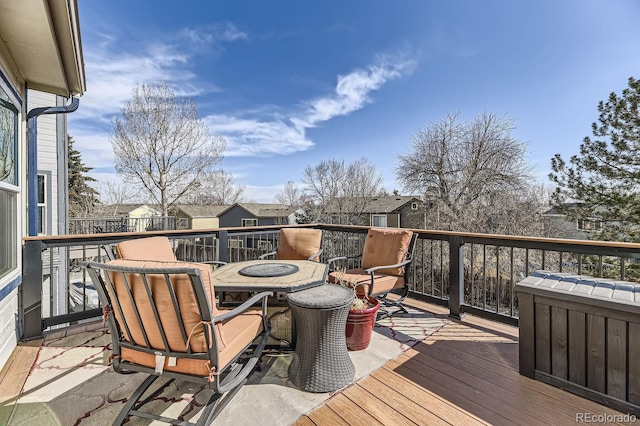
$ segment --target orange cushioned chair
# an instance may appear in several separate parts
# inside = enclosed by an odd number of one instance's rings
[[[273,252],[267,253],[259,256],[259,259],[266,259],[267,257],[274,256],[279,260],[306,260],[319,261],[322,251],[322,230],[306,228],[283,228],[280,230],[278,250]]]
[[[113,341],[113,368],[118,373],[141,372],[149,375],[127,402],[114,423],[121,424],[131,415],[168,422],[166,417],[138,410],[176,379],[205,384],[214,391],[196,424],[187,422],[195,413],[185,411],[173,424],[209,425],[245,382],[255,368],[269,335],[270,327],[267,320],[267,298],[273,294],[266,291],[255,295],[235,309],[216,309],[209,266],[197,263],[117,259],[104,263],[89,262],[85,266],[100,296]],[[157,378],[163,376],[172,379],[152,392],[146,392]],[[262,309],[249,309],[253,305],[261,301]]]
[[[155,237],[146,237],[122,241],[114,246],[108,245],[103,245],[103,248],[109,260],[121,259],[138,260],[163,261],[177,261],[170,240],[164,236],[157,236]],[[225,265],[227,262],[217,261],[203,261],[198,263],[221,265]]]
[[[365,241],[362,254],[358,255],[336,257],[328,260],[331,270],[328,278],[331,283],[347,282],[356,289],[356,293],[368,295],[380,299],[384,306],[394,306],[398,308],[395,312],[407,312],[402,303],[408,294],[409,269],[413,256],[417,235],[410,230],[387,228],[369,228]],[[349,269],[338,269],[341,261],[349,261],[360,258],[360,267]],[[399,294],[399,298],[395,300],[387,299],[389,293]],[[390,312],[386,311],[381,312],[380,316],[389,316]]]

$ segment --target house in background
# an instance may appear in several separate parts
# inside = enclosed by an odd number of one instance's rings
[[[204,229],[219,228],[219,220],[218,215],[228,208],[228,205],[177,205],[170,212],[176,217],[177,223],[177,229]]]
[[[172,230],[176,229],[176,224],[175,217],[171,216],[162,216],[160,209],[156,206],[145,204],[115,204],[111,205],[98,205],[92,217],[84,218],[70,218],[70,234],[77,234],[105,233],[120,232],[140,232],[158,230]]]
[[[379,227],[410,228],[422,228],[425,222],[425,204],[419,197],[413,196],[385,196],[369,197],[362,211],[355,220],[358,225]],[[342,219],[335,207],[330,205],[327,211],[328,217],[330,223],[341,223]]]
[[[35,170],[27,170],[29,158],[37,159],[37,142],[35,150],[28,148],[28,122],[34,123],[36,112],[33,107],[42,105],[29,97],[28,89],[41,91],[65,98],[67,102],[57,99],[46,107],[54,107],[60,103],[70,106],[67,112],[72,112],[74,103],[68,101],[71,97],[83,95],[85,88],[85,74],[77,4],[77,0],[39,1],[23,1],[11,0],[0,2],[0,364],[0,369],[5,364],[23,333],[22,326],[26,323],[19,312],[24,312],[25,317],[33,312],[40,316],[41,304],[22,289],[23,262],[22,239],[30,233],[37,234],[39,225],[50,226],[52,231],[58,228],[58,218],[54,219],[53,194],[49,206],[50,212],[37,207],[45,207],[48,200],[45,194],[38,198],[38,183],[42,189],[47,188],[47,183],[42,179],[38,182],[39,171],[46,171],[45,166],[37,161],[32,166]],[[43,131],[44,115],[38,118],[38,128]],[[54,181],[60,178],[52,173],[50,180],[52,192]],[[42,225],[38,220],[38,210],[42,212]],[[27,192],[31,183],[32,193]],[[26,309],[19,310],[19,303]],[[32,205],[26,205],[30,197]],[[41,253],[29,253],[37,257]],[[66,137],[62,142],[66,146]]]
[[[260,226],[265,226],[290,223],[290,219],[294,216],[294,211],[285,205],[281,204],[253,203],[235,203],[219,213],[218,217],[219,221],[219,227],[237,227]]]
[[[589,233],[595,231],[600,231],[602,228],[602,220],[596,217],[592,217],[584,219],[570,220],[560,211],[552,207],[542,213],[545,236],[558,238],[579,239],[589,239]],[[567,207],[570,208],[577,203],[567,203]]]

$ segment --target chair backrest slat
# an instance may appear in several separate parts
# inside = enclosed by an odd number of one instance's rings
[[[119,273],[122,277],[125,289],[135,316],[136,321],[138,322],[138,326],[143,336],[147,349],[149,349],[152,347],[141,317],[141,315],[131,289],[131,285],[127,278],[127,274],[123,272]],[[127,317],[123,315],[122,320],[126,323],[128,322]],[[133,338],[131,341],[133,342]]]
[[[188,337],[182,320],[182,316],[179,304],[173,287],[170,278],[168,274],[165,274],[165,280],[172,303],[174,309],[174,313],[180,330],[183,342],[186,348]],[[191,347],[187,348],[188,353],[191,353]],[[190,277],[190,283],[192,280],[191,275]]]
[[[145,288],[149,303],[154,316],[155,321],[166,351],[170,351],[170,348],[167,337],[165,332],[155,303],[153,297],[149,283],[148,278],[146,273],[142,273],[140,276]],[[170,283],[168,274],[165,274],[165,279],[169,284],[170,288]]]

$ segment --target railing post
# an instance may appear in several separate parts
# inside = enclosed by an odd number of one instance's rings
[[[220,230],[219,233],[219,260],[221,261],[228,262],[228,231],[224,230]]]
[[[449,292],[449,316],[458,319],[462,319],[462,305],[464,301],[464,243],[462,237],[458,236],[449,236]]]
[[[26,241],[23,250],[23,278],[21,288],[21,296],[23,331],[23,339],[28,340],[38,338],[42,336],[43,329],[42,312],[42,288],[43,272],[42,261],[43,243],[40,241]]]

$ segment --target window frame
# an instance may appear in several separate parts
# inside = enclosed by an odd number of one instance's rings
[[[385,214],[372,214],[371,217],[371,226],[376,227],[384,227],[384,228],[388,227],[388,216]],[[377,218],[384,218],[384,225],[378,225],[374,224],[374,220]]]
[[[21,126],[23,113],[22,106],[22,100],[6,78],[2,67],[0,67],[0,90],[3,102],[0,107],[13,112],[13,125],[11,131],[13,136],[11,157],[13,162],[11,173],[12,178],[0,182],[0,202],[4,204],[2,210],[5,212],[0,219],[0,290],[3,290],[4,286],[11,283],[19,272],[21,263],[20,242],[21,217],[19,213],[22,209],[21,194],[21,158],[20,154],[22,139]]]
[[[256,218],[241,218],[241,227],[247,227],[254,226],[258,226],[258,219]],[[246,224],[247,221],[251,221],[255,224],[250,225]]]
[[[51,183],[51,172],[38,172],[38,203],[37,207],[38,211],[38,235],[48,235],[50,224],[49,216],[50,210],[49,208],[51,191],[50,187]],[[42,202],[41,199],[41,182],[40,178],[42,178]]]
[[[588,218],[584,219],[577,219],[576,226],[577,230],[583,231],[585,232],[598,231],[602,230],[602,220],[594,218]]]

